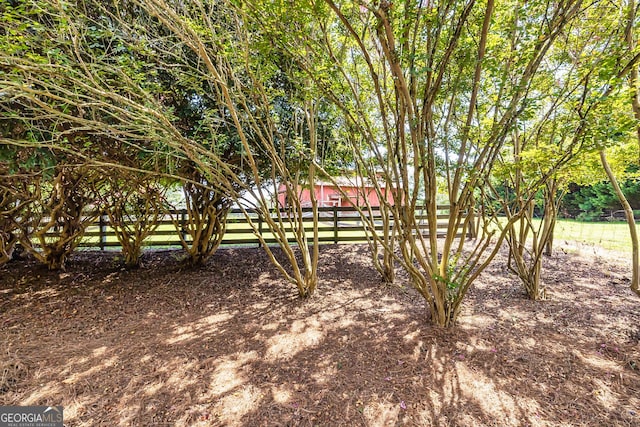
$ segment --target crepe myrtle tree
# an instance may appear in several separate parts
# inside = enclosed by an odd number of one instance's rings
[[[0,265],[4,264],[14,258],[14,251],[22,236],[28,234],[30,221],[28,214],[30,205],[39,199],[39,192],[40,174],[36,172],[16,169],[9,166],[9,162],[0,162]]]
[[[58,131],[60,124],[47,117],[32,118],[29,127],[22,119],[23,107],[4,96],[0,100],[0,110],[4,113],[0,122],[2,133],[0,140],[0,169],[2,173],[2,222],[5,258],[18,240],[25,250],[52,270],[64,269],[66,260],[78,246],[87,227],[98,215],[89,209],[96,205],[96,193],[91,190],[101,178],[95,171],[73,157],[61,152],[41,147],[40,141]],[[25,141],[24,146],[16,145],[15,141]],[[69,143],[66,138],[60,145]]]
[[[217,189],[215,185],[210,185],[205,176],[199,169],[192,165],[183,167],[179,173],[188,179],[181,182],[184,198],[186,214],[184,218],[180,212],[176,210],[172,217],[174,225],[179,234],[181,243],[187,255],[184,261],[188,266],[196,266],[203,265],[217,250],[224,237],[226,226],[226,219],[233,200],[226,192]]]
[[[156,230],[167,209],[166,194],[168,187],[162,184],[158,178],[146,173],[131,171],[120,171],[115,175],[100,169],[105,177],[104,181],[99,182],[101,188],[93,189],[98,196],[101,215],[106,214],[110,225],[122,249],[124,265],[128,268],[134,268],[140,265],[144,241]]]
[[[87,227],[96,220],[98,213],[96,209],[89,209],[96,204],[97,199],[96,195],[92,190],[94,180],[99,180],[95,170],[83,165],[68,165],[60,164],[55,166],[51,174],[42,174],[43,179],[38,183],[32,183],[38,197],[26,210],[26,217],[30,218],[29,232],[22,235],[20,242],[29,253],[44,264],[51,270],[57,270],[64,269],[66,261],[79,245]]]
[[[31,188],[31,182],[37,182],[37,172],[30,172],[29,164],[34,165],[35,161],[20,153],[16,148],[0,143],[0,265],[4,264],[12,259],[14,250],[20,238],[23,228],[22,224],[28,222],[24,215],[27,206],[34,201],[34,192]],[[5,119],[0,122],[0,137],[4,139],[23,132],[15,123]]]
[[[497,233],[486,219],[474,239],[465,239],[474,221],[474,211],[488,212],[486,194],[477,190],[485,187],[499,155],[521,116],[535,77],[550,50],[570,27],[580,19],[583,8],[581,0],[548,3],[543,1],[483,2],[414,1],[390,2],[357,2],[326,0],[293,5],[286,13],[291,16],[313,13],[316,18],[314,32],[294,31],[281,23],[281,10],[249,2],[243,4],[269,28],[277,28],[276,37],[322,91],[342,111],[357,144],[353,149],[367,155],[357,159],[362,178],[386,183],[393,195],[394,205],[386,207],[398,238],[397,250],[390,246],[390,241],[373,231],[377,241],[406,270],[413,285],[426,300],[433,323],[447,327],[455,323],[465,295],[474,281],[494,257],[507,233],[505,228]],[[438,201],[450,205],[445,236],[438,237]],[[426,224],[421,224],[418,215],[426,211]],[[524,213],[509,219],[514,223]],[[286,30],[287,38],[280,37]]]
[[[627,43],[621,43],[621,33],[628,42],[629,28],[629,10],[613,4],[603,3],[584,12],[582,18],[553,50],[545,65],[547,72],[539,75],[540,82],[535,85],[535,113],[529,115],[513,133],[508,145],[512,152],[501,160],[507,160],[509,197],[502,199],[505,215],[509,218],[514,212],[525,211],[525,216],[511,225],[507,238],[510,248],[509,266],[519,277],[531,299],[542,299],[546,295],[541,276],[542,254],[551,255],[554,225],[567,182],[582,182],[586,176],[599,180],[602,174],[593,163],[589,163],[590,153],[609,147],[617,148],[622,143],[629,140],[634,131],[632,111],[625,111],[624,90],[620,83],[626,78],[633,81],[633,71],[637,69],[638,55],[634,55]],[[545,91],[550,94],[557,93],[555,100],[542,101],[540,88],[548,88],[551,83],[555,89]],[[540,222],[533,222],[534,211],[537,207],[542,218]],[[543,185],[540,177],[549,177]],[[529,197],[537,191],[539,197]],[[603,162],[607,166],[606,155]]]
[[[269,60],[268,46],[260,46],[260,36],[240,14],[224,2],[211,5],[194,4],[177,7],[166,2],[146,2],[140,5],[151,16],[159,22],[164,32],[169,32],[184,46],[187,58],[195,55],[197,62],[191,65],[190,71],[197,81],[205,81],[208,89],[216,101],[220,112],[213,114],[202,123],[218,136],[220,123],[233,130],[239,149],[242,168],[224,161],[218,153],[192,139],[182,145],[181,150],[205,175],[208,181],[221,182],[235,201],[240,201],[242,193],[249,193],[254,204],[239,203],[271,260],[289,281],[295,284],[301,296],[310,296],[317,287],[318,240],[317,203],[312,199],[314,213],[313,240],[307,238],[298,191],[302,175],[299,168],[292,167],[289,151],[293,150],[298,153],[297,159],[315,154],[317,143],[317,107],[313,98],[307,98],[297,107],[300,113],[293,139],[288,128],[283,128],[273,107],[277,98],[290,95],[286,89],[273,84],[274,77],[282,71]],[[255,224],[251,220],[250,209],[256,209],[284,254],[290,268],[285,268],[275,256]],[[271,215],[271,192],[265,191],[265,186],[283,183],[289,204],[285,212],[275,209],[275,215]],[[313,183],[315,177],[315,167],[310,165],[305,181]],[[224,22],[214,22],[210,17],[224,15]],[[294,90],[305,90],[299,81]]]
[[[613,49],[608,49],[610,56],[601,55],[604,46],[614,46],[620,22],[610,18],[617,8],[612,5],[603,4],[583,13],[580,21],[573,24],[562,40],[553,46],[532,82],[531,88],[526,95],[523,110],[517,124],[509,134],[487,187],[492,197],[499,201],[501,212],[508,220],[506,229],[509,248],[509,268],[517,274],[530,298],[536,300],[545,298],[545,288],[541,277],[543,255],[551,255],[554,228],[563,191],[573,166],[582,154],[592,149],[593,121],[601,110],[604,98],[595,95],[603,83],[598,77],[603,75],[609,64],[617,63],[608,71],[618,73],[624,66],[623,61],[615,60],[618,53]],[[502,220],[494,222],[497,227],[502,229]],[[541,216],[541,221],[534,221],[534,216]],[[501,191],[492,184],[499,183]],[[516,215],[519,219],[510,221]]]

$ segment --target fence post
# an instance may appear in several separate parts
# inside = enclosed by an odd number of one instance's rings
[[[472,238],[476,238],[477,234],[476,233],[476,222],[475,224],[476,218],[475,209],[471,208],[468,212],[468,215],[472,215],[470,216],[472,217],[470,221],[468,221],[469,225],[469,238],[474,239]]]
[[[99,219],[99,247],[101,251],[105,251],[106,237],[106,226],[104,218],[104,212],[100,212]]]
[[[181,232],[183,240],[186,242],[187,236],[186,226],[187,220],[187,210],[185,209],[181,209]]]
[[[334,240],[334,244],[338,244],[339,240],[338,235],[338,210],[336,205],[334,205],[333,208],[333,222]]]
[[[260,236],[263,237],[263,222],[261,213],[258,211],[257,210],[258,220],[258,231]],[[262,243],[260,239],[258,241],[258,247],[262,247]]]

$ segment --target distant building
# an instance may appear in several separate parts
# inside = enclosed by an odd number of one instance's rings
[[[314,190],[319,207],[335,207],[366,206],[366,200],[373,207],[378,207],[382,204],[374,185],[368,180],[363,180],[358,177],[351,178],[343,177],[335,178],[337,186],[332,182],[316,180]],[[299,187],[298,193],[303,207],[311,207],[311,189],[307,188]],[[278,192],[278,202],[280,206],[287,206],[285,186],[280,184]],[[382,195],[393,205],[393,195],[385,186],[383,182],[379,183]]]

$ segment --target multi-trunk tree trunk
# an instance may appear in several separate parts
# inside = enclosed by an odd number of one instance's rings
[[[79,167],[62,165],[56,167],[53,175],[50,181],[41,181],[41,191],[39,199],[32,205],[27,214],[31,222],[28,233],[24,234],[21,239],[21,243],[29,253],[44,264],[51,270],[57,270],[64,269],[66,261],[78,246],[88,225],[94,222],[98,215],[98,210],[93,206],[98,199],[92,188],[92,181],[94,177],[94,173],[84,166]]]
[[[106,213],[111,227],[122,248],[123,260],[126,268],[134,268],[140,265],[144,241],[158,228],[159,221],[167,210],[167,204],[165,198],[166,188],[147,174],[131,172],[127,172],[111,177],[96,190],[100,194],[101,210]]]
[[[542,300],[546,298],[546,289],[542,277],[542,267],[543,255],[550,256],[553,235],[558,209],[558,203],[561,197],[557,197],[558,188],[556,179],[550,179],[542,189],[543,197],[541,213],[541,217],[536,220],[536,201],[531,199],[523,203],[522,194],[514,194],[514,197],[521,202],[505,207],[506,218],[511,219],[517,214],[520,218],[508,225],[506,239],[509,246],[508,268],[518,276],[531,300]]]
[[[0,266],[13,258],[14,251],[22,235],[27,234],[30,223],[28,216],[30,205],[39,200],[40,194],[39,188],[40,180],[38,173],[28,173],[23,171],[19,173],[9,173],[9,169],[1,168],[0,171]]]
[[[182,245],[187,254],[184,262],[190,266],[201,266],[216,252],[222,241],[226,230],[226,220],[232,201],[222,192],[214,187],[209,186],[200,179],[190,181],[182,184],[185,203],[185,213],[184,217],[180,212],[176,212],[172,217],[176,229],[179,233]],[[197,178],[201,177],[200,173],[196,172],[190,176]]]
[[[191,162],[181,168],[182,183],[181,185],[185,204],[184,213],[177,211],[172,215],[172,221],[179,234],[182,246],[186,253],[185,263],[191,267],[202,266],[217,251],[224,237],[226,229],[226,220],[233,201],[225,189],[217,186],[206,178],[205,174]]]

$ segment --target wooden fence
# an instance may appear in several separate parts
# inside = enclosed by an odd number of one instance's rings
[[[320,243],[329,244],[366,242],[366,227],[355,207],[318,207],[319,234],[318,239]],[[170,211],[158,221],[158,226],[146,240],[144,245],[148,247],[170,247],[181,246],[181,241],[173,221],[177,218],[179,223],[187,224],[187,210]],[[260,245],[259,238],[240,209],[231,209],[227,218],[227,228],[221,245],[226,246],[249,245]],[[102,249],[121,247],[107,215],[102,215],[93,223],[89,225],[79,246],[86,248],[97,248]],[[269,229],[263,217],[256,211],[249,211],[251,220],[266,243],[273,244],[278,242]],[[438,206],[438,237],[444,236],[448,225],[448,206]],[[311,208],[303,208],[303,224],[308,236],[313,232],[313,216]],[[419,222],[419,227],[425,234],[427,229],[427,219],[426,212],[417,212],[416,218]],[[372,212],[377,231],[382,232],[384,226],[379,209]],[[285,220],[285,229],[290,241],[295,242],[291,223]],[[53,238],[57,235],[55,231],[46,236]],[[466,232],[468,237],[472,237],[473,229]],[[462,237],[462,230],[459,228],[457,236]],[[183,232],[187,242],[189,236]],[[277,213],[273,211],[272,216],[276,217]],[[281,215],[287,215],[282,210]],[[388,225],[393,227],[393,221]]]

